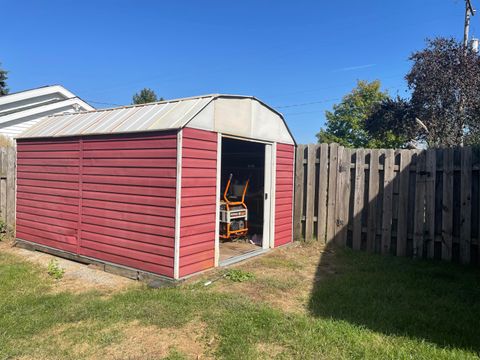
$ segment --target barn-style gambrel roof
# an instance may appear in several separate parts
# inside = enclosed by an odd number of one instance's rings
[[[209,95],[164,101],[153,103],[82,112],[73,114],[65,114],[49,116],[30,129],[21,134],[18,138],[37,138],[105,134],[157,131],[183,128],[188,127],[219,132],[226,134],[262,140],[294,144],[294,140],[281,114],[261,101],[251,96],[213,94]]]

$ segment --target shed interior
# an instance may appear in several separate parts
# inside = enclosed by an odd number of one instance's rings
[[[230,175],[232,179],[229,191],[227,196],[232,199],[239,201],[248,179],[249,181],[245,196],[245,203],[248,210],[248,230],[246,236],[242,236],[230,239],[220,239],[220,262],[258,250],[262,249],[264,223],[265,183],[265,144],[256,142],[246,141],[224,137],[222,139],[221,170],[221,200],[223,200],[224,194]]]

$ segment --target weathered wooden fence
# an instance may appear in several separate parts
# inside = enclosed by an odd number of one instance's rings
[[[294,226],[295,237],[336,243],[358,249],[392,255],[434,258],[465,263],[478,263],[480,254],[480,149],[467,147],[460,148],[417,150],[350,149],[334,144],[298,145],[296,157],[296,175]]]
[[[16,172],[16,149],[12,146],[0,146],[0,220],[3,224],[7,225],[9,230],[13,230],[15,222],[15,202],[16,182],[15,178]]]

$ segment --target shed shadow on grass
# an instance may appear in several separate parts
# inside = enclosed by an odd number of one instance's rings
[[[396,244],[393,236],[390,251],[391,255],[370,254],[366,252],[365,233],[362,237],[361,251],[355,251],[348,248],[352,246],[352,227],[348,226],[346,236],[347,248],[336,246],[335,243],[342,243],[341,239],[336,238],[325,248],[325,252],[318,263],[314,285],[309,300],[309,310],[312,316],[341,320],[385,335],[402,336],[420,341],[426,341],[442,348],[456,348],[473,351],[480,355],[480,270],[477,265],[464,266],[439,260],[416,259],[392,256],[395,252]],[[381,239],[377,236],[374,252],[379,252]],[[407,255],[412,255],[411,238],[407,244]],[[360,214],[362,226],[366,226],[366,214]],[[348,223],[353,225],[354,219],[351,213]],[[376,214],[379,218],[381,225],[381,214]],[[393,223],[392,234],[396,230]],[[329,275],[325,276],[327,267]],[[395,197],[395,186],[392,191]]]

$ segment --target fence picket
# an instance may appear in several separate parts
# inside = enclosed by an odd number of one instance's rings
[[[325,244],[326,231],[327,215],[327,202],[328,180],[328,145],[324,143],[320,145],[319,154],[319,178],[316,180],[319,182],[318,187],[318,204],[317,227],[317,238]]]
[[[460,233],[460,263],[466,264],[470,262],[471,227],[471,210],[472,164],[472,150],[469,146],[461,149],[461,210]]]
[[[326,242],[328,243],[334,240],[335,234],[335,211],[336,189],[337,181],[336,181],[338,169],[338,144],[333,143],[329,145],[329,174],[328,189],[327,212],[327,231]]]
[[[345,196],[347,184],[347,168],[349,173],[350,166],[350,162],[347,162],[345,154],[349,154],[349,150],[341,146],[338,149],[338,168],[337,183],[335,217],[336,219],[335,240],[338,244],[345,245],[346,243],[346,238],[344,235],[346,228],[348,216],[348,206],[345,201]]]
[[[424,215],[425,205],[425,151],[420,151],[417,155],[416,173],[415,196],[415,208],[414,231],[414,236],[413,253],[414,257],[422,257],[423,255],[424,220],[425,214]]]
[[[452,257],[452,249],[453,241],[452,243],[453,225],[453,190],[454,153],[453,149],[449,148],[443,150],[443,177],[442,200],[442,259],[444,260],[451,261]]]
[[[315,179],[315,144],[309,144],[307,148],[307,181],[306,192],[305,223],[305,240],[309,241],[313,240],[314,234],[314,213],[315,191],[315,187],[314,183]]]
[[[424,240],[426,247],[426,254],[427,258],[434,258],[435,225],[435,191],[436,169],[436,149],[428,149],[426,152],[426,168],[425,191],[425,233]]]
[[[364,205],[364,188],[365,182],[364,178],[365,170],[364,172],[365,153],[364,149],[359,149],[356,151],[355,164],[355,175],[354,192],[353,215],[353,240],[352,244],[354,249],[359,250],[361,247],[362,221],[362,212]]]
[[[394,169],[395,157],[393,149],[389,149],[385,151],[384,174],[384,179],[383,186],[384,190],[383,201],[382,232],[381,251],[383,254],[387,254],[390,252],[391,242],[392,222],[392,218],[393,212],[392,213],[393,197],[393,189]]]
[[[343,211],[342,218],[343,224],[343,228],[340,240],[342,244],[346,245],[347,243],[348,226],[349,216],[350,201],[351,189],[351,171],[350,167],[351,163],[351,149],[346,148],[344,151],[344,164],[345,168],[344,179],[344,190],[342,196]]]
[[[376,212],[377,206],[377,199],[379,192],[379,151],[376,149],[372,149],[370,153],[369,174],[369,181],[368,204],[367,238],[367,251],[374,252],[375,248],[377,220]]]
[[[396,249],[396,256],[405,256],[407,249],[407,227],[408,205],[409,176],[411,159],[411,150],[400,150],[400,162],[398,175],[400,176],[399,192],[398,225]]]

